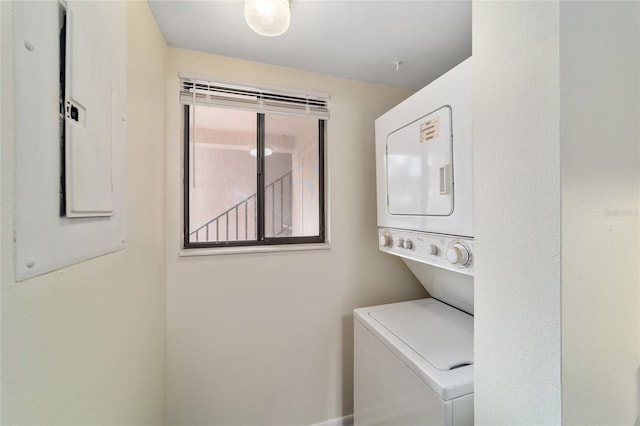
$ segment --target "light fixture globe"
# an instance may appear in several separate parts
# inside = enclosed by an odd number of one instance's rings
[[[278,36],[286,32],[290,24],[290,11],[289,0],[245,0],[244,7],[245,20],[251,29],[260,35],[273,37]]]
[[[269,146],[265,146],[264,150],[263,152],[265,157],[271,156],[273,153],[273,148],[272,148]],[[257,148],[251,148],[249,152],[251,156],[256,157],[257,155]]]

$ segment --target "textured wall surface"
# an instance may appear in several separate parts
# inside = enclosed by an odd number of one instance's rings
[[[562,383],[563,425],[605,424],[614,425],[630,425],[636,422],[639,407],[640,330],[638,323],[640,316],[640,200],[638,192],[640,179],[640,2],[562,2],[560,11],[561,133],[562,207]]]
[[[479,2],[474,5],[474,131],[476,182],[476,423],[481,424],[637,424],[639,407],[639,344],[640,174],[640,7],[637,2]]]
[[[559,424],[561,420],[560,351],[560,306],[561,242],[560,238],[559,57],[559,5],[554,2],[476,2],[473,9],[474,89],[474,139],[476,259],[475,296],[475,422],[480,425],[543,425]]]
[[[192,425],[205,424],[246,424],[267,425],[310,424],[350,414],[352,410],[353,308],[423,297],[427,294],[400,260],[380,254],[377,249],[375,200],[374,119],[410,94],[406,91],[233,59],[170,49],[167,79],[167,176],[168,352],[168,420],[170,424]],[[180,107],[177,100],[179,72],[189,72],[249,83],[290,87],[330,93],[331,116],[327,128],[329,207],[331,249],[318,251],[179,257],[181,224],[181,134]]]

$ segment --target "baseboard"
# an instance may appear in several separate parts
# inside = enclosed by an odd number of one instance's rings
[[[319,423],[312,425],[313,426],[353,426],[354,422],[354,417],[352,414],[350,415],[339,418],[332,419]]]

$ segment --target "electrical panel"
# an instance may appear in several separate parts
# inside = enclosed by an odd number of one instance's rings
[[[48,2],[14,2],[14,41],[15,139],[15,279],[20,281],[125,248],[125,214],[126,70],[126,3],[76,0],[60,0]]]

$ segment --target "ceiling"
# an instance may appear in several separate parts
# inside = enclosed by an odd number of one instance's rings
[[[434,1],[370,0],[291,0],[291,26],[284,35],[276,37],[263,37],[253,32],[244,22],[243,0],[147,0],[169,46],[327,74],[340,77],[416,90],[420,89],[471,55],[471,0]]]

